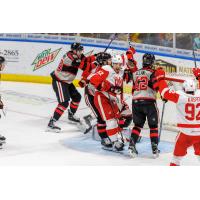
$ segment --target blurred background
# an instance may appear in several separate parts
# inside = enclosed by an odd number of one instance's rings
[[[199,50],[200,48],[200,33],[119,33],[117,38],[115,39],[118,40],[125,41],[129,41],[137,43],[147,44],[161,46],[175,48],[188,50],[192,50],[194,47],[194,50]],[[48,33],[51,35],[75,36],[87,37],[91,38],[110,39],[113,35],[113,33]]]

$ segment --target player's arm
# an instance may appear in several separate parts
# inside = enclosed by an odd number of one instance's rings
[[[178,102],[179,98],[180,95],[173,90],[171,90],[168,86],[166,81],[164,80],[165,74],[164,70],[160,68],[155,71],[155,77],[157,80],[158,81],[154,83],[154,87],[157,87],[160,94],[162,98],[173,102],[176,103]]]
[[[138,70],[137,63],[135,60],[133,55],[136,53],[135,49],[132,47],[130,47],[126,52],[127,61],[127,65],[131,73],[133,73]]]
[[[81,76],[81,79],[78,83],[82,88],[85,87],[88,81],[87,79],[91,73],[91,71],[97,67],[97,64],[93,62],[94,63],[88,63],[87,67],[86,68],[83,72]]]
[[[93,75],[90,79],[90,83],[95,86],[96,89],[100,91],[109,91],[111,87],[111,86],[110,82],[105,79],[108,77],[109,72],[103,69],[101,69]]]

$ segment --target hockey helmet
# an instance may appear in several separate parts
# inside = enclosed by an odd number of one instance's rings
[[[153,64],[155,60],[155,56],[152,54],[146,53],[145,55],[144,53],[142,60],[143,58],[143,67],[147,67],[150,66],[150,68]]]
[[[75,43],[77,42],[73,43],[72,42],[71,47],[72,52],[74,50],[79,51],[83,51],[84,50],[83,46],[79,43]]]
[[[101,65],[105,64],[103,63],[105,62],[110,59],[111,59],[111,55],[109,53],[103,52],[99,52],[101,53],[98,53],[96,57],[96,61]]]
[[[184,91],[186,92],[184,93],[194,93],[196,90],[196,84],[194,80],[192,79],[188,79],[184,81],[183,86],[182,86]]]
[[[123,63],[123,61],[121,55],[113,55],[112,58],[112,64],[119,64],[117,63],[121,64]]]

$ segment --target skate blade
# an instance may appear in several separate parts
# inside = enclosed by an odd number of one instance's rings
[[[104,147],[103,145],[102,149],[108,151],[115,153],[118,153],[123,154],[123,150],[121,151],[116,151],[118,150],[111,148],[113,147],[108,148],[110,147]]]
[[[89,133],[92,129],[92,126],[87,129],[86,130],[84,133],[85,134]]]
[[[72,121],[68,119],[67,120],[66,119],[67,123],[72,124],[82,124],[82,122],[80,121],[78,122]]]
[[[108,147],[102,146],[102,149],[105,150],[109,151],[113,151],[113,148],[112,147]]]
[[[57,130],[48,128],[44,131],[47,132],[60,133],[61,131],[62,130]]]
[[[153,154],[153,158],[155,159],[159,157],[159,153],[155,153],[157,154]]]
[[[129,154],[131,158],[135,158],[139,155],[137,154],[136,153],[131,151],[132,150],[129,150]]]

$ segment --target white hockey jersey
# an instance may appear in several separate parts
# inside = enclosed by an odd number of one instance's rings
[[[98,87],[98,86],[103,84],[105,81],[110,83],[111,86],[114,87],[118,88],[122,90],[123,88],[123,77],[124,71],[123,69],[118,72],[120,73],[116,73],[113,68],[109,65],[105,65],[96,73],[91,77],[90,81],[97,89]],[[105,95],[108,98],[115,99],[116,101],[116,96],[120,93],[116,93],[109,91],[101,91],[101,93]]]
[[[183,91],[178,91],[170,90],[169,88],[165,88],[161,93],[161,94],[164,98],[174,102],[176,105],[177,126],[180,131],[187,135],[193,135],[195,136],[200,135],[200,90],[197,90],[194,95],[187,94]]]

